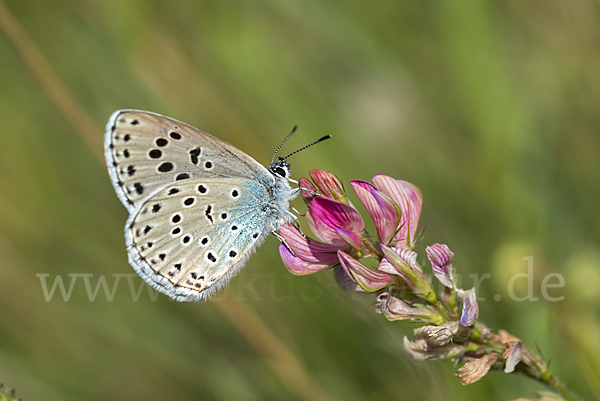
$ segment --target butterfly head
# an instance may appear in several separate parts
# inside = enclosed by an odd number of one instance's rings
[[[290,172],[290,164],[283,158],[279,158],[278,162],[273,162],[268,168],[268,169],[272,174],[280,177],[287,180],[289,178]]]
[[[290,166],[286,159],[295,154],[311,146],[327,139],[331,138],[331,135],[327,135],[314,142],[299,149],[291,153],[285,157],[279,157],[279,160],[276,162],[274,161],[277,154],[280,149],[291,136],[296,132],[297,126],[295,126],[291,132],[278,147],[274,154],[270,165],[268,169],[271,173],[284,179],[289,180]]]

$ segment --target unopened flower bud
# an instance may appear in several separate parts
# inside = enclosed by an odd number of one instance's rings
[[[438,346],[444,345],[450,342],[454,337],[457,333],[459,328],[460,323],[456,321],[446,323],[441,326],[425,326],[415,329],[414,332],[415,337],[421,337],[427,340],[431,344]]]
[[[453,259],[454,255],[446,245],[440,244],[435,244],[426,248],[427,256],[432,266],[432,270],[435,277],[445,286],[449,288],[454,288],[453,277]]]
[[[428,309],[421,305],[416,305],[412,306],[400,299],[391,295],[388,291],[379,294],[377,298],[376,311],[384,315],[389,321],[400,320],[409,320],[413,322],[437,322],[441,317],[433,313]]]
[[[382,245],[381,248],[385,256],[380,265],[379,270],[391,272],[390,267],[396,272],[411,289],[415,294],[420,296],[430,302],[434,303],[436,298],[431,284],[416,264],[416,253],[404,249],[392,248]]]
[[[442,346],[435,346],[428,342],[423,338],[417,338],[413,341],[411,341],[406,337],[404,337],[404,347],[409,356],[416,362],[423,362],[427,360],[444,360],[453,358],[465,352],[465,349],[463,345],[454,344],[450,343]]]
[[[461,317],[460,322],[464,327],[469,327],[477,320],[478,316],[478,306],[476,298],[475,287],[467,291],[457,290],[457,295],[462,299],[463,305],[462,313]]]
[[[467,385],[475,382],[483,378],[498,359],[498,355],[493,353],[482,356],[482,357],[468,362],[463,366],[456,371],[456,376],[460,378],[462,385]]]
[[[309,173],[312,180],[318,189],[321,194],[328,198],[348,203],[346,197],[344,189],[342,184],[340,180],[333,174],[323,170],[313,170]]]

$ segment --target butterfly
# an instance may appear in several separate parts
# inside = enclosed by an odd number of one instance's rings
[[[108,122],[105,135],[105,154],[110,178],[117,195],[130,214],[125,227],[125,236],[129,261],[137,273],[152,287],[178,301],[204,301],[224,286],[243,266],[253,251],[283,223],[297,221],[296,216],[290,212],[290,202],[301,189],[290,187],[290,164],[282,157],[265,167],[244,152],[226,142],[179,121],[146,111],[121,110],[113,113]]]

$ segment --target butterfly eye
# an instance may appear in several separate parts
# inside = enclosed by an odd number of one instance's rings
[[[275,173],[283,178],[285,178],[287,173],[286,172],[283,168],[279,167],[278,167],[274,169],[274,171]]]

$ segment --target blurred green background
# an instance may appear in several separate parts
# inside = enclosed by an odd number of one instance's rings
[[[132,400],[155,399],[198,400],[505,400],[529,396],[528,389],[541,387],[526,378],[494,372],[479,382],[463,388],[454,376],[452,362],[415,365],[402,349],[402,337],[412,333],[412,325],[388,322],[374,311],[374,297],[348,294],[336,287],[330,271],[307,277],[290,276],[279,259],[276,238],[268,239],[224,293],[208,304],[179,304],[160,294],[154,300],[145,289],[134,302],[127,279],[137,291],[142,279],[122,276],[110,302],[102,289],[91,302],[82,275],[75,279],[69,301],[64,301],[59,289],[46,302],[39,275],[45,274],[49,288],[61,276],[68,291],[73,274],[87,275],[92,291],[103,275],[111,289],[118,275],[134,274],[128,264],[122,230],[128,214],[113,192],[101,154],[103,128],[112,111],[123,108],[150,110],[191,124],[236,145],[267,165],[275,148],[296,123],[300,129],[283,150],[289,152],[328,133],[335,138],[291,158],[293,178],[319,167],[337,174],[345,183],[382,173],[417,184],[425,195],[421,226],[428,228],[418,250],[439,241],[454,250],[465,288],[474,285],[469,275],[491,273],[480,288],[480,318],[494,330],[504,329],[543,351],[555,373],[586,399],[600,399],[600,222],[598,210],[600,195],[600,7],[596,0],[429,1],[343,0],[276,1],[6,0],[0,6],[0,380],[25,400]],[[511,301],[506,288],[512,275],[527,271],[527,256],[534,256],[534,293],[538,302]],[[567,285],[548,292],[564,300],[550,303],[541,296],[540,283],[549,273],[561,273]],[[525,279],[518,281],[517,295],[526,293]]]

